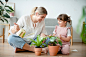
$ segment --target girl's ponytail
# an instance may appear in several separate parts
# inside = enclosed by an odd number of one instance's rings
[[[67,23],[68,21],[71,26],[71,20],[69,15],[68,18]]]

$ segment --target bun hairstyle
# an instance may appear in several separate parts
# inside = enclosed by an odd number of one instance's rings
[[[31,12],[31,14],[35,15],[36,12],[38,12],[38,14],[42,15],[43,14],[47,14],[47,10],[43,7],[34,7]]]
[[[60,14],[57,18],[57,19],[61,19],[60,20],[69,22],[70,26],[71,24],[70,23],[71,21],[70,16],[69,16],[66,14]]]

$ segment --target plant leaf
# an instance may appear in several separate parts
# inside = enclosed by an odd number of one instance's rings
[[[30,40],[36,44],[38,43],[35,41],[36,40],[31,39]]]
[[[2,19],[0,19],[3,23],[5,21]]]
[[[4,3],[0,0],[1,4],[4,5]]]
[[[6,12],[8,12],[9,13],[13,11],[6,9],[5,8]]]
[[[8,6],[4,6],[7,7],[12,11],[15,11],[11,8],[13,7]]]
[[[59,43],[62,47],[62,42],[58,42]]]
[[[40,35],[37,35],[37,43],[39,46],[39,41]]]
[[[4,19],[8,24],[8,20],[4,18]]]
[[[2,15],[5,16],[3,17],[10,18],[10,16],[6,13]]]

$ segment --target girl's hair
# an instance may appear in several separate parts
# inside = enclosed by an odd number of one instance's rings
[[[37,11],[38,13],[38,14],[42,15],[43,14],[47,14],[47,10],[43,7],[35,7],[31,10],[33,11],[30,13],[34,15]]]
[[[62,21],[66,21],[70,23],[71,22],[70,16],[69,16],[66,14],[61,14],[56,18],[62,20]],[[71,25],[72,24],[70,24],[70,25]]]

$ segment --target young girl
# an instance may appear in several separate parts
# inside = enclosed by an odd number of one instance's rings
[[[70,20],[71,21],[69,16],[66,14],[61,14],[57,17],[58,23],[60,25],[57,26],[56,24],[55,30],[52,32],[54,33],[53,36],[59,37],[62,41],[62,46],[60,46],[59,51],[61,51],[62,54],[69,54],[70,46],[70,41],[71,37],[70,28],[66,27],[68,21],[70,24]],[[58,44],[57,43],[57,45],[58,45]]]

